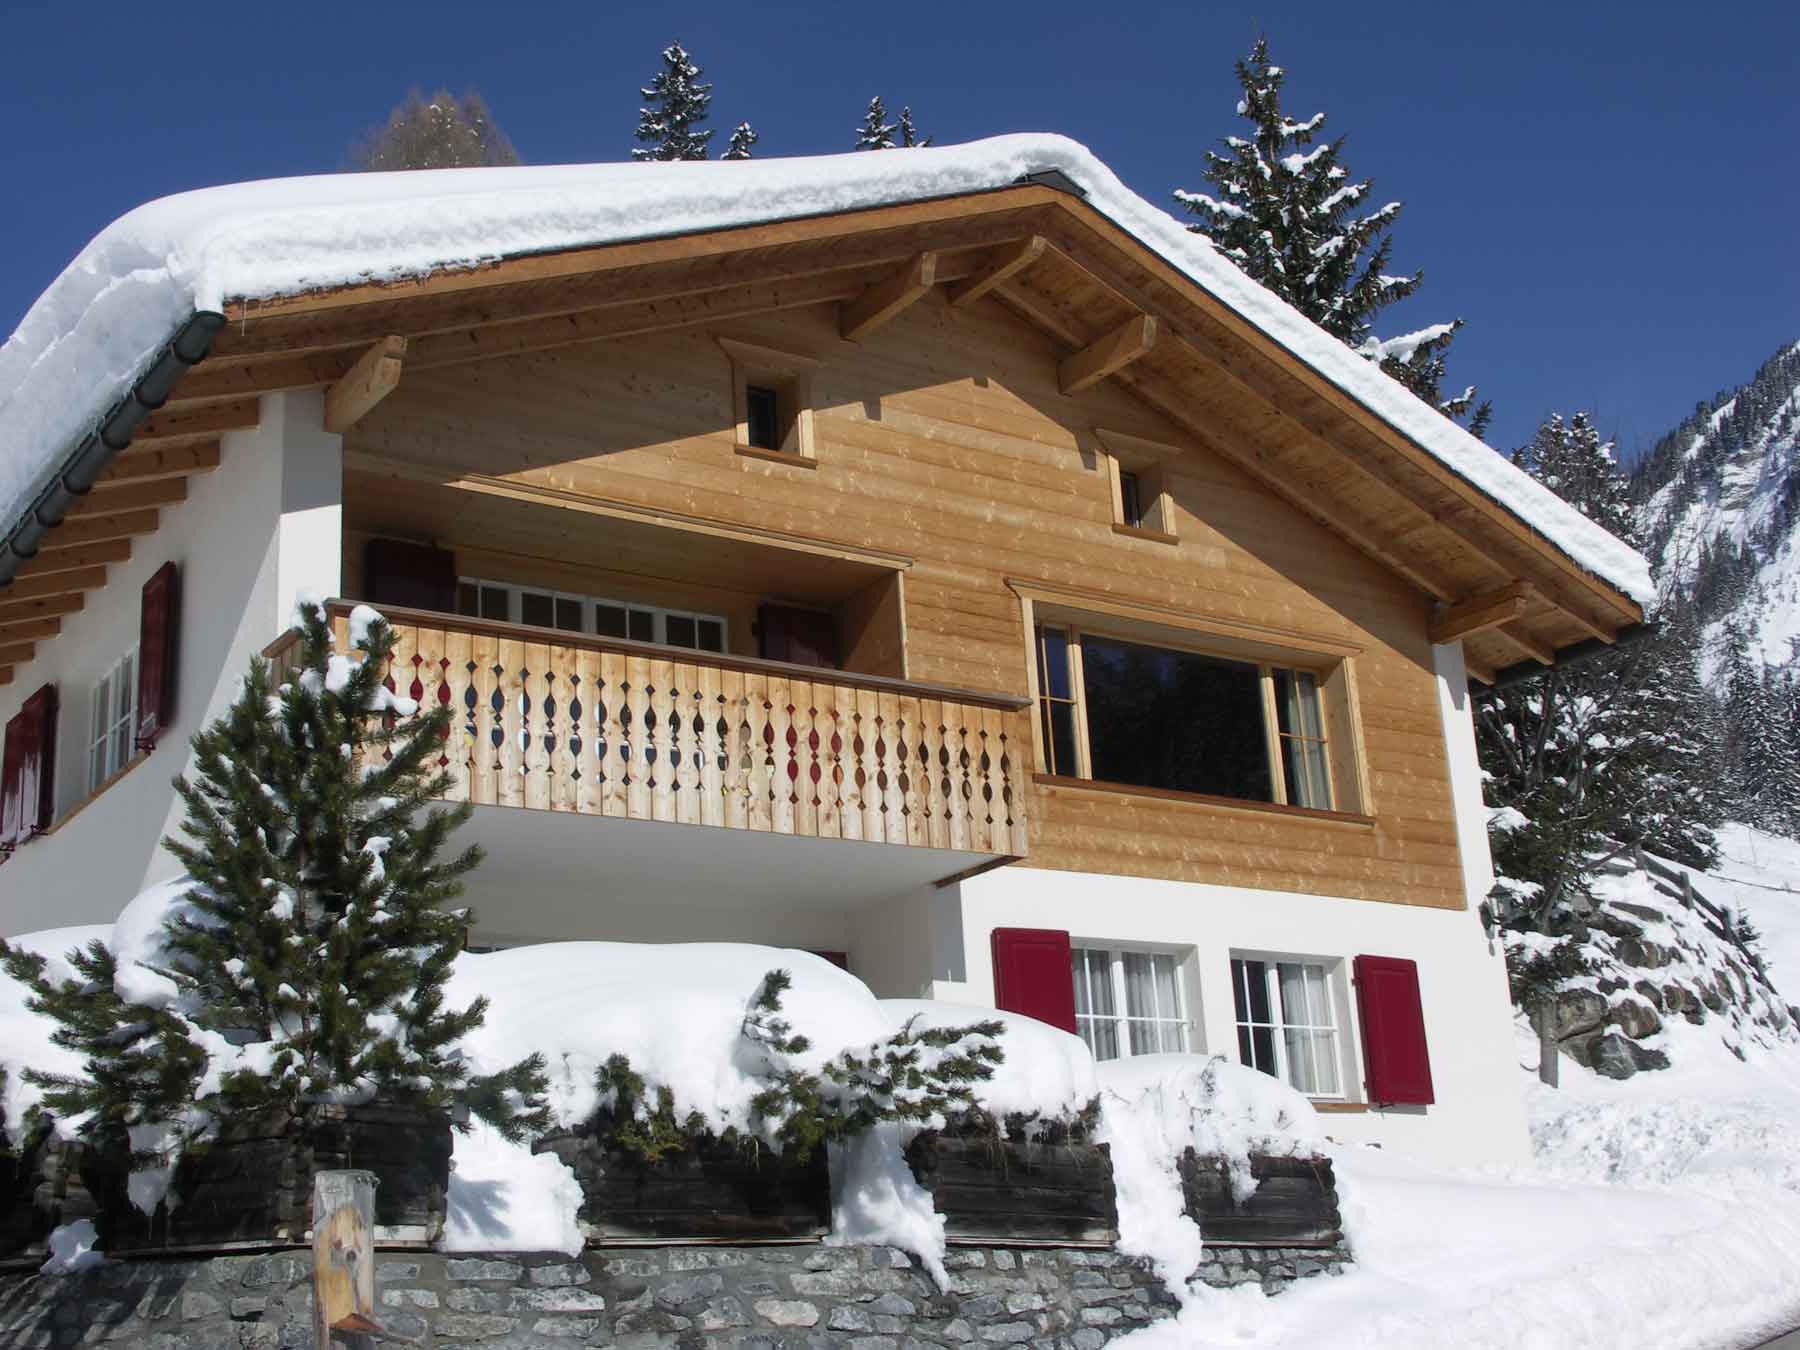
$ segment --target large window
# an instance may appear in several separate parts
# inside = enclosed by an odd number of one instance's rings
[[[130,762],[134,751],[133,740],[136,720],[137,652],[135,648],[123,656],[92,688],[90,704],[90,729],[87,759],[87,790],[92,793]]]
[[[1052,774],[1221,797],[1330,809],[1334,806],[1327,735],[1317,674],[1312,671],[1224,658],[1056,625],[1039,625],[1037,636],[1040,717],[1046,770]]]
[[[1240,1062],[1284,1081],[1311,1097],[1342,1098],[1340,1045],[1328,972],[1323,963],[1294,960],[1234,958],[1231,964]]]
[[[458,586],[458,611],[465,615],[580,633],[623,638],[690,649],[723,653],[727,648],[727,626],[724,617],[463,577]]]
[[[1071,949],[1077,1029],[1096,1059],[1187,1050],[1187,1035],[1180,962],[1173,954],[1075,947]]]

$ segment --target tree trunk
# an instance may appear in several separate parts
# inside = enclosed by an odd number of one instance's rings
[[[1548,998],[1537,1005],[1532,1018],[1538,1036],[1540,1053],[1539,1078],[1542,1083],[1552,1088],[1559,1088],[1559,1046],[1552,1032],[1553,1018],[1553,1003]]]

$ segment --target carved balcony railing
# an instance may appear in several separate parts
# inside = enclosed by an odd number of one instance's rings
[[[454,719],[439,765],[452,777],[448,800],[608,817],[696,824],[813,838],[857,840],[1017,857],[1028,853],[1025,796],[1032,753],[1026,700],[892,679],[383,606],[397,640],[388,675],[389,687],[426,707],[449,705]],[[349,601],[328,606],[340,650],[347,650]],[[297,636],[290,632],[267,649],[278,666],[291,660]]]

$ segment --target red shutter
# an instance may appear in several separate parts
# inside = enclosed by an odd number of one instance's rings
[[[761,654],[766,659],[824,668],[837,668],[837,646],[834,620],[829,613],[783,606],[765,605],[760,608],[758,618]]]
[[[1353,962],[1361,1024],[1369,1101],[1378,1105],[1403,1104],[1430,1105],[1434,1097],[1416,963],[1407,959],[1358,955]]]
[[[364,592],[366,599],[372,603],[444,613],[457,613],[457,574],[454,554],[450,551],[410,542],[374,537],[368,541],[365,550]]]
[[[137,703],[136,748],[139,752],[150,752],[166,728],[174,721],[179,637],[179,572],[173,560],[158,570],[144,585],[141,602]]]
[[[1003,1010],[1025,1014],[1072,1033],[1076,1031],[1070,938],[1066,931],[1016,928],[996,928],[991,937],[996,1006]]]
[[[0,846],[17,846],[51,825],[54,806],[54,763],[57,699],[56,687],[48,683],[32,695],[6,727],[3,782],[0,786]]]

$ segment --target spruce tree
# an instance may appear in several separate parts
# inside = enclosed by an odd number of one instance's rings
[[[752,149],[760,138],[747,121],[740,123],[733,131],[726,150],[722,158],[726,160],[747,160],[752,158]]]
[[[350,161],[355,168],[366,171],[384,171],[517,165],[520,160],[511,142],[495,122],[480,94],[470,90],[460,100],[441,89],[426,100],[416,88],[393,110],[385,126],[368,131],[351,146]]]
[[[894,134],[897,129],[895,125],[887,122],[882,98],[878,95],[871,98],[862,123],[858,128],[854,150],[874,150],[895,148]]]
[[[931,137],[919,137],[911,116],[910,106],[903,106],[898,127],[901,148],[923,148],[931,145]]]
[[[115,992],[113,956],[100,943],[69,955],[77,976],[52,986],[25,953],[3,952],[9,971],[33,986],[34,1006],[62,1023],[56,1039],[87,1055],[85,1079],[32,1078],[52,1089],[47,1101],[60,1116],[92,1112],[94,1124],[164,1125],[179,1139],[219,1118],[318,1101],[380,1100],[430,1106],[462,1102],[514,1139],[545,1125],[543,1060],[535,1055],[493,1076],[472,1077],[456,1043],[484,1020],[485,1000],[448,1008],[444,991],[468,918],[452,907],[481,849],[440,856],[471,807],[439,803],[450,782],[438,765],[451,717],[447,706],[424,713],[385,687],[394,634],[372,610],[350,616],[351,654],[339,653],[320,607],[302,604],[297,664],[277,686],[266,663],[255,660],[228,712],[193,738],[194,774],[174,783],[186,809],[181,835],[164,841],[194,879],[185,905],[164,923],[160,972],[173,982],[176,995],[161,1007],[125,1004]],[[217,1085],[199,1093],[203,1074]]]
[[[1463,321],[1434,326],[1384,342],[1373,337],[1374,316],[1417,291],[1423,274],[1390,275],[1391,229],[1403,206],[1396,200],[1364,212],[1373,180],[1354,181],[1341,161],[1345,138],[1322,141],[1323,111],[1299,122],[1285,116],[1281,104],[1285,71],[1269,59],[1267,40],[1258,38],[1248,58],[1234,63],[1241,91],[1236,111],[1251,124],[1250,135],[1224,137],[1222,153],[1208,151],[1204,176],[1218,194],[1178,189],[1174,195],[1193,218],[1189,229],[1205,235],[1250,277],[1277,294],[1324,330],[1362,352],[1423,399],[1452,417],[1469,416],[1475,435],[1485,430],[1491,410],[1475,402],[1475,388],[1443,398],[1444,357]]]
[[[702,70],[677,41],[662,52],[663,68],[648,86],[639,90],[647,105],[641,107],[636,139],[644,144],[632,150],[633,159],[641,162],[662,161],[694,161],[706,159],[712,131],[696,129],[707,119],[712,85],[700,82]]]

